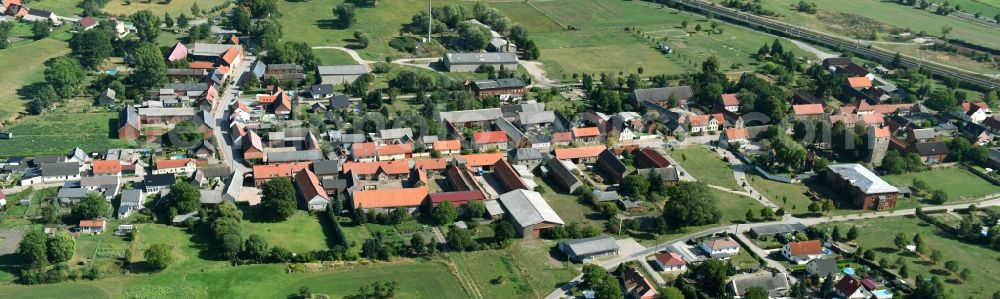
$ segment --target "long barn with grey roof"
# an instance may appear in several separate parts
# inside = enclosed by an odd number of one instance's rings
[[[317,74],[321,79],[321,84],[331,84],[335,85],[352,83],[361,76],[369,72],[368,68],[360,64],[354,64],[350,65],[339,65],[317,66]]]
[[[559,243],[558,248],[571,260],[582,263],[589,261],[595,258],[616,255],[620,247],[614,238],[607,235],[600,235],[594,237],[564,241]]]
[[[507,217],[517,229],[518,235],[524,238],[532,238],[541,236],[541,232],[564,224],[564,222],[548,204],[538,192],[519,189],[499,195],[499,200],[506,212]]]
[[[446,53],[443,58],[444,63],[449,72],[473,72],[481,66],[489,65],[495,68],[503,67],[509,70],[513,70],[517,68],[518,60],[515,53],[505,52],[492,52],[488,53]]]
[[[826,175],[828,181],[833,189],[849,190],[849,199],[857,206],[863,210],[878,210],[891,209],[895,207],[900,190],[886,182],[867,168],[859,164],[838,164],[828,166],[829,170]]]

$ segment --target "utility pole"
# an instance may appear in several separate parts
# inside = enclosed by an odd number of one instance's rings
[[[427,42],[431,42],[432,26],[433,22],[432,9],[432,1],[434,0],[429,0],[428,11],[428,25],[427,29],[428,31]]]

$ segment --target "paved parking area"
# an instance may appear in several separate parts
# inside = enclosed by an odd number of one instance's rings
[[[617,240],[619,247],[619,256],[626,256],[639,251],[645,250],[647,248],[639,244],[635,239],[630,238],[623,239]]]

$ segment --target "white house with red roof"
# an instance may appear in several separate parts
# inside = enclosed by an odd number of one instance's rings
[[[711,131],[716,131],[725,124],[725,120],[723,114],[711,114],[707,115],[693,115],[689,116],[687,120],[687,124],[689,128],[689,132],[694,133],[704,132]]]
[[[721,95],[721,104],[724,109],[731,112],[738,112],[739,108],[740,102],[736,94],[729,93],[731,94],[725,94]]]
[[[682,271],[686,270],[686,262],[680,254],[672,252],[662,252],[655,255],[656,262],[662,270],[664,272]]]
[[[815,259],[821,258],[824,254],[824,249],[820,240],[810,240],[808,241],[798,241],[790,242],[784,245],[781,250],[781,254],[790,261],[797,264],[805,264]]]

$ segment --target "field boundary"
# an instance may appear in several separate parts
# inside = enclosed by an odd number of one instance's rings
[[[568,27],[549,15],[547,14],[537,7],[530,1],[529,1],[524,2],[530,7],[536,11],[543,16],[544,16],[558,25],[565,31]]]

